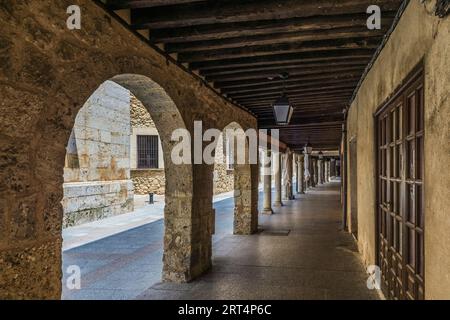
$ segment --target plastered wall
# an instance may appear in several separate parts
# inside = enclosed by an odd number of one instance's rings
[[[357,151],[358,157],[357,166],[347,169],[357,170],[358,180],[358,230],[359,234],[358,245],[366,265],[374,264],[376,259],[375,244],[375,159],[374,112],[396,89],[418,63],[423,63],[425,78],[425,232],[425,294],[427,299],[450,299],[450,181],[449,177],[450,135],[449,121],[450,117],[450,17],[441,19],[434,15],[435,1],[425,1],[424,5],[420,1],[412,0],[409,4],[391,37],[364,81],[349,111],[347,144],[353,136],[357,137]],[[351,193],[347,202],[349,215]]]

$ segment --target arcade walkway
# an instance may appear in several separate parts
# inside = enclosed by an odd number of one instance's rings
[[[85,259],[86,267],[82,276],[82,291],[65,292],[64,298],[69,299],[269,299],[378,299],[377,293],[366,288],[367,278],[350,235],[340,231],[339,183],[334,182],[319,187],[294,201],[285,202],[285,206],[276,210],[276,214],[269,216],[260,216],[260,234],[249,236],[231,236],[232,224],[232,199],[225,200],[216,204],[217,216],[217,224],[214,242],[213,261],[214,265],[211,272],[189,284],[154,283],[160,274],[161,266],[161,258],[162,220],[69,251],[65,253],[65,263],[76,263],[79,258]],[[89,257],[95,258],[89,262]]]

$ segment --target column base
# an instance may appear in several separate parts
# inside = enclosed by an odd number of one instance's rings
[[[274,214],[273,210],[271,209],[264,209],[261,213],[265,215],[270,215]]]
[[[283,205],[284,204],[280,201],[278,202],[276,202],[272,205],[275,207],[282,207]]]

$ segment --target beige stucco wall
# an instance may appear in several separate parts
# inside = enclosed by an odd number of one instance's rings
[[[375,163],[374,112],[396,89],[412,70],[423,59],[425,78],[425,288],[426,299],[450,299],[450,196],[450,181],[448,177],[449,170],[450,140],[449,120],[450,116],[449,96],[450,80],[450,18],[438,19],[433,12],[435,1],[426,1],[426,7],[417,0],[410,2],[395,30],[362,85],[349,111],[348,124],[348,142],[353,136],[357,137],[358,210],[359,248],[366,264],[374,264],[376,255],[375,248]]]

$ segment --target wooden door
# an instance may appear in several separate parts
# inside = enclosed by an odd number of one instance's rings
[[[410,77],[394,96],[377,114],[376,122],[377,130],[377,243],[378,262],[382,273],[382,288],[389,299],[424,299],[424,187],[423,183],[424,171],[424,118],[423,72],[419,69]]]

